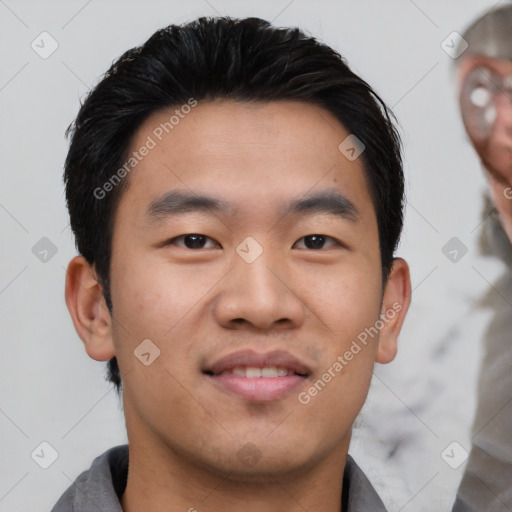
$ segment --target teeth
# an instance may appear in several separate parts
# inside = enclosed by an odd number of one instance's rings
[[[284,377],[290,375],[294,375],[294,371],[290,371],[285,368],[269,367],[262,368],[250,367],[237,367],[230,370],[226,370],[220,373],[220,375],[234,375],[243,377],[248,378],[254,378],[265,377],[269,378],[278,377]]]
[[[261,372],[262,377],[277,377],[278,375],[278,371],[276,367],[268,367],[262,369]]]
[[[262,372],[260,368],[258,368],[248,367],[246,370],[246,377],[249,378],[253,378],[260,377],[262,376]]]

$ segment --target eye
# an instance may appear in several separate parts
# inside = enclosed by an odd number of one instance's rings
[[[218,244],[211,238],[205,235],[192,233],[194,234],[187,234],[176,237],[168,241],[166,245],[177,245],[184,248],[190,249],[194,249],[213,248]],[[207,242],[211,242],[209,247],[204,247],[209,243]]]
[[[296,245],[303,241],[303,245],[306,247],[300,247],[298,248],[315,249],[323,249],[327,248],[338,245],[342,245],[338,241],[331,237],[325,235],[317,234],[311,234],[303,237],[296,242],[292,248],[297,248]],[[326,248],[325,245],[326,241],[331,243]]]
[[[476,87],[471,91],[470,95],[470,99],[471,103],[477,107],[482,108],[488,105],[489,101],[490,101],[492,96],[490,91],[481,85]]]

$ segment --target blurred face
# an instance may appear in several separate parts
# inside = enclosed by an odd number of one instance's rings
[[[394,342],[383,348],[374,330],[381,314],[390,315],[391,305],[383,302],[377,222],[360,158],[350,161],[337,147],[349,134],[329,112],[299,102],[243,103],[227,102],[199,103],[167,133],[160,131],[175,109],[152,115],[136,133],[131,150],[147,145],[150,137],[156,144],[131,173],[115,217],[111,267],[111,290],[113,305],[112,337],[124,382],[124,403],[129,439],[150,448],[165,447],[169,456],[226,474],[233,471],[241,478],[270,472],[281,473],[347,452],[351,426],[365,400],[375,360],[386,362],[394,357]],[[356,349],[353,344],[369,327],[374,329]]]
[[[459,71],[459,95],[461,111],[466,130],[488,174],[494,201],[504,222],[509,238],[512,239],[512,62],[479,55],[469,55],[462,60]]]

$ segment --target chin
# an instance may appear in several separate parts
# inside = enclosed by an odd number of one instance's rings
[[[315,464],[316,457],[305,457],[302,453],[300,459],[296,459],[297,453],[292,456],[289,454],[276,452],[275,450],[268,450],[272,452],[272,459],[262,454],[260,459],[256,461],[240,461],[237,452],[229,461],[224,461],[220,464],[215,464],[210,469],[214,472],[232,481],[249,484],[258,484],[275,483],[276,479],[284,483],[289,478],[295,478],[302,473],[306,474]],[[294,449],[296,452],[301,450]]]
[[[243,442],[235,440],[231,443],[214,443],[215,448],[207,451],[202,450],[187,454],[188,461],[216,476],[227,480],[245,483],[264,483],[275,482],[276,478],[285,481],[288,476],[295,478],[302,473],[307,473],[313,467],[328,456],[332,450],[327,451],[320,447],[308,446],[306,442],[288,439],[288,445],[284,447],[282,439],[277,444],[266,439],[262,435],[260,440]]]

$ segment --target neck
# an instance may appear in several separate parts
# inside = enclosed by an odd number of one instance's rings
[[[172,451],[167,446],[154,442],[137,442],[137,438],[130,441],[129,468],[127,485],[121,501],[124,512],[143,510],[202,512],[233,512],[243,510],[247,512],[302,512],[306,510],[321,510],[325,512],[341,512],[343,475],[350,438],[349,434],[346,443],[331,452],[327,458],[300,468],[294,468],[287,473],[265,471],[245,477],[234,471],[227,474],[221,473],[210,467],[203,467]]]

